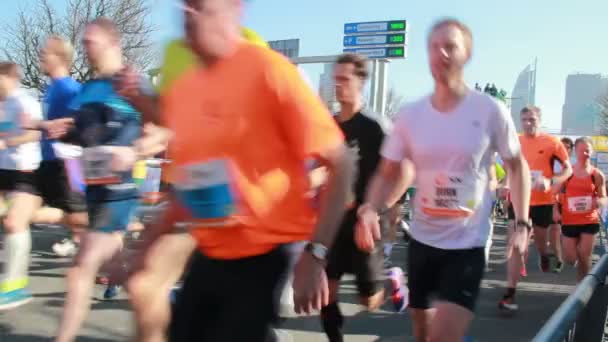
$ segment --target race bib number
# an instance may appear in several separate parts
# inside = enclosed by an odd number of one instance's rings
[[[542,171],[536,170],[530,170],[531,178],[531,183],[533,186],[541,182],[543,177],[543,175]]]
[[[458,217],[465,218],[471,216],[475,211],[481,202],[483,194],[483,190],[478,179],[471,174],[459,173],[435,173],[429,172],[419,178],[419,188],[417,192],[419,194],[423,212],[427,215],[441,217]]]
[[[237,200],[231,185],[229,162],[221,159],[206,162],[187,165],[181,167],[177,170],[178,174],[178,180],[175,184],[176,193],[181,203],[185,205],[190,212],[194,220],[192,226],[198,228],[220,228],[233,226],[237,223],[235,216],[237,213]]]
[[[583,213],[592,211],[593,207],[593,202],[591,196],[581,196],[577,197],[568,197],[568,208],[570,212],[577,213]]]
[[[100,146],[101,147],[84,148],[82,152],[81,163],[86,185],[104,185],[120,183],[120,177],[112,171],[112,164],[113,154],[106,147]]]

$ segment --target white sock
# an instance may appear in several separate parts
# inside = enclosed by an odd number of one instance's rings
[[[24,232],[9,234],[5,234],[4,238],[5,266],[4,274],[1,285],[0,292],[11,291],[25,287],[27,283],[29,263],[29,258],[31,250],[31,235],[29,230]]]

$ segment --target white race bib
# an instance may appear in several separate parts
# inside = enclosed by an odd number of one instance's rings
[[[424,213],[431,216],[446,217],[468,217],[472,215],[480,204],[483,196],[483,188],[480,184],[479,179],[472,174],[460,173],[425,172],[422,176],[418,178],[418,185],[417,194],[420,198],[419,202]]]
[[[577,197],[568,197],[568,210],[573,213],[583,213],[592,211],[593,207],[593,202],[591,196],[579,196]]]
[[[82,152],[81,163],[85,181],[87,185],[98,185],[115,184],[120,183],[120,177],[112,171],[112,163],[113,155],[107,147],[99,146],[98,147],[84,148]]]
[[[228,161],[220,159],[205,162],[186,165],[179,167],[178,172],[179,176],[178,180],[175,184],[176,193],[181,202],[188,208],[194,220],[193,226],[199,228],[221,228],[230,226],[234,226],[237,222],[234,216],[237,211],[237,200],[231,185],[229,165]]]
[[[543,177],[543,175],[542,171],[538,170],[530,170],[531,178],[531,185],[534,186],[538,184],[542,181]]]

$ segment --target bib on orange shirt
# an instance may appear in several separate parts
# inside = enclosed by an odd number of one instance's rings
[[[541,177],[551,179],[554,175],[554,161],[564,162],[568,160],[568,155],[566,150],[558,138],[547,134],[542,133],[535,137],[529,137],[522,134],[519,138],[523,154],[529,165],[533,185],[541,180]],[[543,192],[532,189],[530,204],[532,206],[553,204],[554,197],[550,190]]]
[[[310,185],[305,163],[307,159],[343,143],[343,136],[323,103],[302,79],[296,67],[285,58],[274,51],[243,43],[234,55],[211,66],[194,70],[177,81],[163,100],[163,120],[174,133],[171,151],[173,162],[172,178],[180,204],[190,212],[192,233],[204,253],[214,258],[232,259],[263,254],[282,243],[305,240],[310,237],[317,216],[308,196]]]

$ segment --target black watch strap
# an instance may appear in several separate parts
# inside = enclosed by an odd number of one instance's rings
[[[532,229],[532,225],[530,221],[521,220],[517,220],[516,223],[516,225],[517,227],[522,226],[526,227],[528,229]]]

